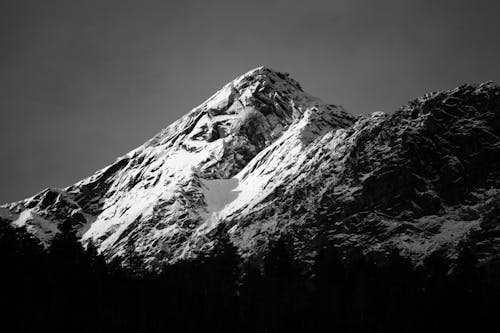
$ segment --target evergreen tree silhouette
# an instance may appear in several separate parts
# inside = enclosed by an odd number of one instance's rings
[[[211,258],[205,262],[204,268],[204,272],[205,277],[210,276],[206,301],[208,303],[206,308],[207,314],[213,324],[215,329],[220,331],[227,327],[233,327],[237,325],[239,313],[237,294],[237,284],[239,273],[239,268],[240,258],[238,254],[237,249],[232,243],[227,233],[221,233],[217,238]]]
[[[60,233],[56,235],[52,241],[48,254],[49,263],[48,268],[50,272],[51,284],[53,295],[53,299],[51,305],[51,315],[59,319],[54,322],[54,329],[59,331],[68,330],[76,332],[84,331],[91,328],[91,322],[80,322],[79,318],[84,317],[95,316],[95,310],[90,303],[89,295],[93,295],[99,301],[100,295],[95,286],[95,281],[92,270],[91,261],[76,234],[72,229],[70,220],[66,220],[60,227]]]
[[[314,280],[313,278],[314,295],[313,302],[315,316],[313,322],[315,324],[314,328],[329,331],[343,331],[346,329],[345,314],[346,290],[346,272],[339,253],[335,247],[331,246],[323,246],[316,256],[313,268]]]
[[[0,220],[0,294],[1,322],[3,326],[11,331],[17,331],[21,332],[34,330],[38,328],[42,329],[46,312],[46,301],[51,296],[47,286],[49,280],[45,273],[46,256],[44,249],[37,239],[30,235],[24,227],[12,227],[6,222]],[[26,310],[27,305],[41,310],[32,313]],[[37,322],[43,323],[37,325]]]
[[[265,305],[267,317],[265,321],[269,331],[276,332],[286,331],[299,329],[303,323],[298,313],[303,301],[303,292],[299,273],[293,265],[291,256],[283,239],[280,239],[272,244],[269,252],[265,258],[264,263],[264,275],[265,279],[264,288],[267,300]]]
[[[264,278],[257,266],[248,260],[243,265],[241,281],[239,287],[240,320],[243,333],[244,332],[260,332],[265,331],[266,310],[265,306],[267,300],[265,292],[265,285]]]

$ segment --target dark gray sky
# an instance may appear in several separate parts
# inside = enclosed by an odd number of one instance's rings
[[[46,187],[66,186],[92,173],[143,142],[167,125],[203,101],[228,81],[252,68],[262,65],[288,72],[309,92],[329,102],[344,105],[351,113],[366,113],[378,110],[391,112],[409,100],[427,92],[451,88],[465,82],[500,81],[500,2],[492,0],[478,1],[411,1],[397,0],[389,1],[357,0],[301,1],[270,0],[262,1],[179,1],[119,0],[45,1],[0,0],[0,203],[25,198]]]

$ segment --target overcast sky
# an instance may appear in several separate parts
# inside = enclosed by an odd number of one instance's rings
[[[0,0],[0,203],[24,198],[47,187],[67,186],[87,176],[148,139],[161,129],[202,102],[224,84],[240,74],[261,65],[288,72],[309,92],[325,101],[343,105],[348,111],[358,114],[380,110],[392,112],[407,101],[427,92],[452,88],[465,82],[500,81],[500,1],[438,1],[375,1],[371,0],[287,1],[282,0],[180,1],[105,1]]]

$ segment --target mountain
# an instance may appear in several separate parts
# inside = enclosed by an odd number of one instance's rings
[[[394,249],[417,263],[437,251],[452,259],[464,244],[472,245],[480,260],[487,261],[499,256],[500,249],[500,88],[492,83],[466,85],[444,92],[431,93],[412,101],[392,114],[378,112],[361,116],[350,115],[339,106],[325,103],[303,91],[300,84],[286,74],[260,66],[233,80],[206,101],[166,128],[150,140],[90,177],[64,189],[49,188],[25,200],[0,206],[1,222],[25,228],[47,246],[62,229],[70,229],[85,243],[91,242],[110,260],[115,258],[124,262],[137,258],[149,269],[211,251],[217,235],[227,233],[242,256],[258,259],[269,250],[269,242],[284,239],[295,260],[306,265],[310,264],[321,245],[328,243],[337,246],[346,258],[367,254],[383,262]]]

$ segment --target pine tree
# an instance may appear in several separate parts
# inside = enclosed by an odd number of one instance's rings
[[[297,312],[299,308],[303,305],[303,293],[301,280],[298,272],[292,263],[292,259],[285,243],[284,239],[280,239],[271,246],[270,250],[265,258],[264,263],[264,287],[267,297],[266,307],[267,313],[267,326],[270,331],[276,332],[297,329],[304,323],[299,321],[301,318]]]
[[[78,319],[82,316],[86,316],[92,314],[90,304],[85,304],[89,294],[93,292],[92,288],[91,269],[84,249],[71,227],[71,221],[67,220],[60,227],[60,233],[53,239],[50,247],[48,256],[51,279],[51,284],[53,295],[51,314],[59,318],[55,323],[56,330],[61,330],[80,331],[85,329],[85,325],[91,325],[87,322],[80,324]]]
[[[324,246],[317,254],[313,268],[314,280],[313,278],[314,296],[313,303],[315,308],[314,313],[316,315],[313,320],[316,325],[315,328],[327,331],[338,330],[344,332],[345,328],[346,276],[346,272],[339,253],[335,247],[331,246]]]
[[[243,264],[243,274],[240,281],[239,292],[240,315],[241,325],[243,332],[259,332],[264,331],[266,310],[265,305],[266,300],[264,278],[257,266],[248,260]]]

